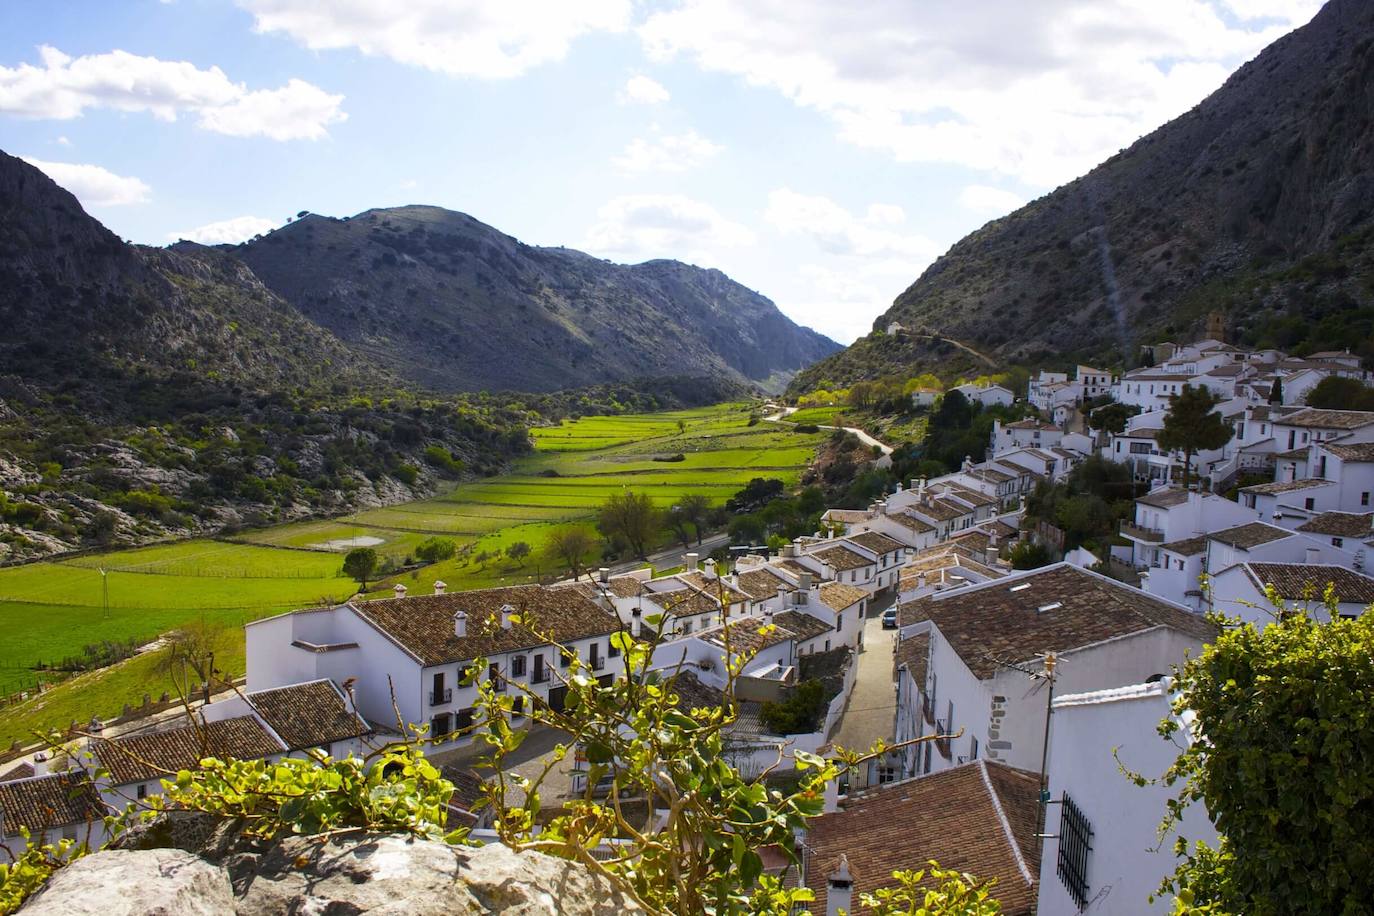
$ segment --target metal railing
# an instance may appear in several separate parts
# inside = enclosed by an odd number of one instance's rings
[[[1120,531],[1123,536],[1153,543],[1162,543],[1164,539],[1164,534],[1162,530],[1146,527],[1123,521],[1120,527]]]
[[[946,759],[950,759],[951,755],[951,751],[950,740],[947,733],[950,731],[949,723],[943,718],[936,718],[935,727],[937,737],[934,742],[939,753]]]
[[[431,690],[429,693],[429,702],[431,706],[447,704],[451,702],[453,693],[452,688],[446,688],[438,691]]]

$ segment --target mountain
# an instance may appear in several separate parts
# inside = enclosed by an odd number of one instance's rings
[[[570,249],[531,247],[464,214],[426,205],[368,211],[348,219],[307,214],[282,228],[232,250],[261,280],[312,320],[401,377],[437,390],[549,390],[662,376],[724,377],[777,390],[799,369],[840,349],[838,344],[787,319],[772,302],[715,271],[661,259],[635,265],[618,265]]]
[[[529,446],[526,426],[535,418],[520,406],[472,397],[435,398],[417,395],[261,284],[249,267],[228,253],[189,245],[174,251],[127,245],[84,212],[75,198],[29,164],[0,152],[0,416],[0,560],[29,558],[89,544],[136,542],[391,502],[432,492],[441,476],[493,469]]]
[[[1374,359],[1374,3],[1366,0],[1330,0],[1312,22],[1275,42],[1195,108],[1138,141],[1091,172],[964,238],[926,270],[874,324],[875,333],[797,376],[791,389],[928,370],[988,369],[947,341],[954,340],[1003,364],[1054,364],[1080,359],[1132,366],[1141,343],[1199,337],[1208,312],[1222,312],[1234,340],[1306,351],[1348,347]],[[903,335],[879,333],[894,321],[908,329]]]

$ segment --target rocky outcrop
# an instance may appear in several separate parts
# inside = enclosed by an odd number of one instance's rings
[[[94,854],[58,872],[46,888],[19,910],[25,916],[55,916],[59,914],[233,916],[274,916],[285,913],[353,914],[368,913],[425,916],[492,913],[525,916],[561,915],[602,916],[643,911],[609,882],[578,864],[536,853],[515,853],[503,846],[459,847],[392,834],[341,834],[327,838],[295,837],[263,845],[228,840],[233,829],[211,828],[196,818],[143,831],[128,845],[141,846],[164,842],[194,846],[196,851],[174,848],[117,849]]]

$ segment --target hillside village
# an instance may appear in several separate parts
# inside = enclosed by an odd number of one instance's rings
[[[1300,360],[1210,340],[1154,347],[1155,365],[1116,375],[1089,367],[1034,377],[1025,395],[1040,417],[995,426],[986,457],[943,476],[904,482],[863,509],[828,509],[819,530],[773,551],[744,547],[722,561],[688,553],[680,573],[599,571],[565,582],[451,593],[437,580],[421,595],[397,584],[394,597],[304,609],[248,624],[245,688],[197,707],[193,723],[176,716],[106,736],[98,719],[70,754],[32,756],[0,780],[3,842],[100,836],[103,813],[160,792],[160,775],[188,768],[205,752],[245,759],[362,754],[395,738],[408,722],[427,725],[431,755],[459,788],[449,808],[455,822],[490,827],[472,738],[481,679],[515,697],[510,715],[516,725],[529,723],[528,702],[562,710],[574,654],[604,684],[626,673],[615,633],[653,642],[652,664],[691,707],[738,705],[727,756],[741,775],[758,776],[794,754],[881,740],[899,745],[831,784],[823,814],[806,830],[800,882],[817,892],[819,912],[853,911],[858,894],[889,884],[892,870],[935,860],[995,879],[1007,913],[1168,911],[1168,901],[1146,902],[1174,863],[1170,845],[1154,839],[1168,791],[1128,785],[1119,768],[1160,772],[1172,751],[1154,732],[1170,711],[1170,673],[1218,635],[1213,610],[1263,626],[1272,619],[1268,595],[1316,608],[1328,587],[1341,615],[1358,615],[1374,601],[1374,580],[1364,569],[1374,537],[1374,412],[1307,408],[1301,401],[1324,377],[1369,381],[1357,358],[1322,352]],[[1123,463],[1146,489],[1107,557],[1077,548],[1056,559],[1054,531],[1024,523],[1028,496],[1092,459]],[[1187,490],[1181,485],[1184,457],[1154,441],[1184,385],[1213,391],[1231,441],[1192,456]],[[1083,414],[1111,402],[1140,408],[1117,432],[1090,430]],[[559,800],[589,792],[586,760],[574,755],[560,771]],[[1055,562],[1029,569],[1012,568],[1015,548],[1041,542]],[[990,384],[961,391],[971,402],[1007,404],[1014,393]],[[1215,834],[1196,807],[1175,829],[1193,840]],[[1242,474],[1269,478],[1222,496]]]

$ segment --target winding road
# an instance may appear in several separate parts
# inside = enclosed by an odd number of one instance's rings
[[[852,427],[839,427],[831,425],[818,425],[818,428],[831,430],[840,429],[853,434],[863,443],[871,447],[876,447],[880,449],[883,455],[889,455],[894,451],[892,447],[882,442],[861,429]],[[762,418],[767,422],[781,422],[789,415],[799,409],[795,407],[784,407],[778,414]]]

